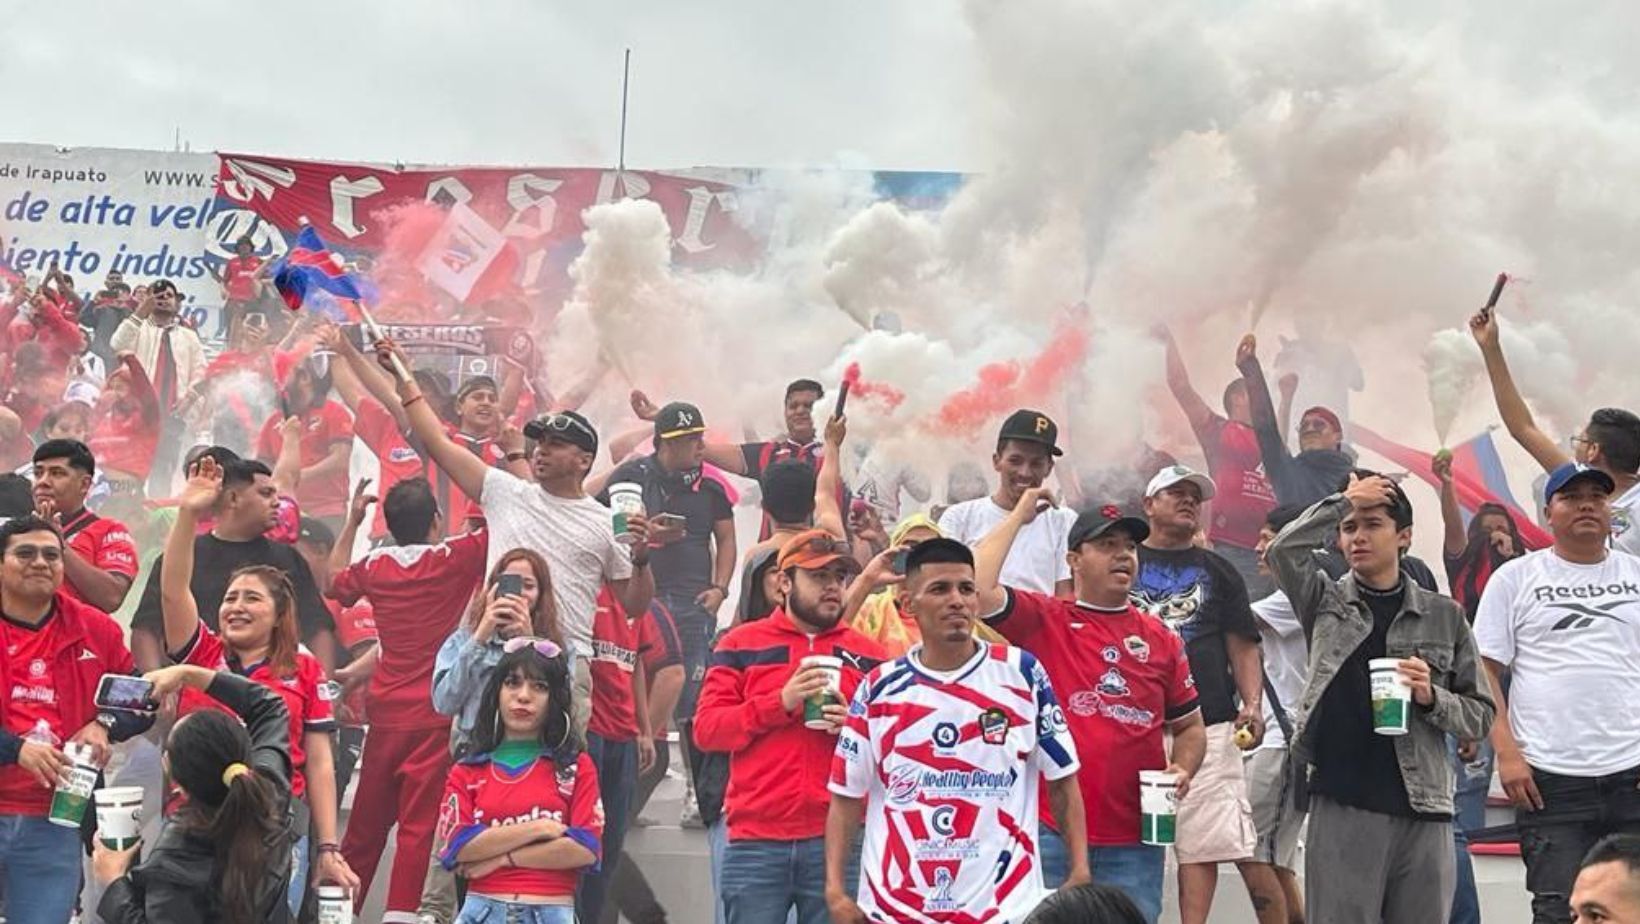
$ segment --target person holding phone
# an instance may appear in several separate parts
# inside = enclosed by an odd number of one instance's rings
[[[332,709],[333,692],[318,661],[298,645],[296,595],[289,577],[277,568],[255,565],[239,568],[231,575],[218,612],[219,634],[201,619],[191,586],[197,519],[216,506],[225,476],[213,457],[205,456],[197,462],[179,499],[176,519],[167,542],[159,577],[165,649],[173,663],[191,664],[213,670],[230,670],[275,690],[285,701],[289,715],[288,733],[292,768],[292,793],[301,807],[295,827],[299,837],[288,897],[292,914],[298,914],[307,896],[308,845],[317,842],[314,881],[334,883],[355,891],[361,884],[341,854],[338,827],[339,806],[331,734],[335,727]],[[184,690],[178,708],[178,716],[225,706],[198,690]]]

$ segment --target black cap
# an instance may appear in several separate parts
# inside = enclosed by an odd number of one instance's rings
[[[656,440],[673,438],[704,433],[706,429],[702,415],[698,408],[691,404],[683,402],[672,402],[663,407],[654,420]]]
[[[330,527],[322,521],[316,518],[304,515],[300,517],[297,538],[299,542],[308,542],[334,548],[336,536]]]
[[[471,392],[480,388],[486,388],[499,394],[499,388],[494,378],[488,375],[474,375],[464,380],[458,389],[455,396],[458,403],[462,400]]]
[[[1106,504],[1079,514],[1068,533],[1068,550],[1075,551],[1084,543],[1099,538],[1112,530],[1121,529],[1137,542],[1143,542],[1150,534],[1150,527],[1145,519],[1126,513],[1116,504]]]
[[[526,437],[538,442],[550,439],[568,443],[595,455],[598,448],[598,439],[596,431],[585,417],[575,411],[564,411],[539,417],[525,425],[523,432]]]
[[[1047,415],[1035,410],[1022,409],[1015,412],[1004,421],[998,436],[999,443],[1010,440],[1036,443],[1047,447],[1053,456],[1062,456],[1062,452],[1057,446],[1057,425]]]

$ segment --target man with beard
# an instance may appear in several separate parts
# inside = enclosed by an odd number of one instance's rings
[[[198,385],[207,366],[204,351],[197,332],[179,322],[180,295],[175,284],[166,278],[152,284],[132,315],[125,318],[110,339],[110,348],[117,353],[134,352],[154,387],[162,420],[159,442],[148,485],[150,496],[169,496],[185,426],[184,422],[175,412],[182,397]]]
[[[1325,407],[1312,407],[1301,413],[1299,425],[1299,452],[1295,455],[1289,452],[1284,441],[1266,380],[1258,359],[1256,337],[1248,333],[1237,346],[1236,363],[1246,385],[1253,428],[1257,436],[1266,476],[1274,489],[1276,502],[1282,505],[1307,506],[1334,493],[1338,484],[1347,477],[1354,465],[1354,458],[1343,449],[1343,430],[1338,414]]]
[[[1046,830],[1041,837],[1045,884],[1053,888],[1068,879],[1071,851],[1085,854],[1095,880],[1121,888],[1154,924],[1161,913],[1166,848],[1140,843],[1140,772],[1166,769],[1178,779],[1178,797],[1185,798],[1206,750],[1205,729],[1183,642],[1164,623],[1134,607],[1129,595],[1138,566],[1138,544],[1150,534],[1148,524],[1107,503],[1080,514],[1069,531],[1066,556],[1077,579],[1075,602],[1004,586],[999,577],[1016,536],[1054,502],[1045,489],[1033,488],[1022,493],[1015,508],[975,549],[976,584],[984,620],[1010,642],[1036,655],[1065,704],[1067,727],[1084,764],[1078,775],[1086,814],[1087,838],[1080,843]],[[1166,749],[1165,733],[1173,734],[1171,756]]]
[[[350,500],[348,478],[349,456],[354,433],[352,418],[340,404],[330,399],[331,379],[327,361],[320,357],[310,356],[295,365],[282,388],[283,408],[270,416],[263,425],[257,441],[256,456],[270,466],[277,459],[282,443],[279,428],[287,417],[294,416],[301,420],[300,452],[301,468],[296,495],[303,513],[325,522],[335,535],[342,527]]]
[[[1053,471],[1056,457],[1063,455],[1057,445],[1058,427],[1046,414],[1025,408],[1010,415],[1001,426],[992,465],[998,476],[997,489],[989,496],[958,503],[942,512],[938,525],[943,535],[974,546],[1008,517],[1026,492],[1040,488]],[[1008,587],[1067,598],[1074,594],[1070,567],[1065,556],[1066,540],[1076,514],[1068,509],[1053,507],[1032,518],[1010,547],[1000,580]]]
[[[1217,493],[1213,480],[1178,464],[1161,470],[1147,485],[1144,506],[1151,530],[1139,549],[1139,567],[1132,593],[1136,607],[1164,621],[1183,641],[1195,680],[1207,736],[1207,754],[1186,798],[1180,800],[1176,851],[1182,921],[1186,924],[1206,924],[1216,886],[1219,862],[1236,862],[1240,867],[1261,924],[1285,924],[1279,881],[1264,867],[1247,865],[1255,849],[1255,831],[1244,779],[1241,754],[1234,739],[1237,729],[1247,729],[1249,749],[1263,738],[1261,640],[1243,581],[1230,561],[1193,543],[1202,526],[1201,507]]]
[[[1546,516],[1555,544],[1500,565],[1483,592],[1473,628],[1500,713],[1490,736],[1496,751],[1498,777],[1514,805],[1535,924],[1564,924],[1572,919],[1568,903],[1582,858],[1599,838],[1612,834],[1640,834],[1640,633],[1640,559],[1609,547],[1614,481],[1605,470],[1569,462],[1554,471],[1546,484]],[[1500,679],[1506,670],[1511,678],[1506,696]]]
[[[729,840],[717,889],[725,908],[727,924],[766,924],[785,920],[794,908],[798,924],[822,924],[827,921],[825,835],[829,804],[828,775],[838,733],[847,717],[847,706],[863,676],[883,660],[882,648],[841,622],[845,583],[859,569],[848,545],[819,529],[797,534],[782,547],[777,564],[787,604],[764,618],[732,628],[719,643],[702,689],[695,717],[694,742],[701,750],[730,754],[729,782],[725,802]],[[804,718],[810,697],[825,702],[818,714]],[[830,657],[829,665],[804,664],[812,656]]]
[[[118,609],[125,599],[137,571],[137,552],[127,527],[116,520],[99,517],[84,506],[93,481],[96,461],[90,449],[77,441],[53,440],[44,443],[35,451],[33,464],[35,513],[60,528],[64,542],[64,590],[69,596],[109,614]]]
[[[827,828],[828,896],[834,923],[855,924],[886,918],[1022,922],[1043,896],[1037,829],[1039,776],[1044,779],[1053,818],[1073,843],[1085,840],[1085,812],[1075,776],[1080,764],[1063,713],[1042,665],[1030,653],[1003,644],[987,645],[974,638],[978,601],[972,550],[955,540],[934,537],[910,549],[906,557],[907,608],[918,622],[921,641],[902,657],[873,671],[858,689],[833,759],[832,800]],[[867,884],[856,896],[844,887],[844,873],[862,818],[867,822],[861,867]],[[1063,889],[1091,881],[1085,854],[1077,853]]]

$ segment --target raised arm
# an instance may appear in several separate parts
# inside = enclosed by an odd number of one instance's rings
[[[348,516],[341,533],[334,545],[329,560],[330,573],[339,575],[350,566],[359,528],[367,518],[369,506],[377,502],[377,497],[368,491],[372,479],[362,478],[357,482],[351,502]]]
[[[1044,487],[1025,490],[1013,511],[992,529],[974,548],[976,582],[981,614],[995,613],[1006,603],[1006,593],[1000,582],[1000,575],[1010,550],[1020,530],[1033,521],[1041,510],[1053,505],[1052,493]]]
[[[302,422],[299,417],[290,416],[279,422],[275,430],[281,442],[272,470],[271,479],[281,494],[292,496],[296,494],[303,477],[300,444]]]
[[[1502,351],[1495,312],[1484,310],[1469,319],[1470,330],[1481,350],[1497,409],[1511,437],[1529,453],[1546,472],[1573,460],[1560,446],[1538,427],[1530,409],[1517,387]]]
[[[192,471],[178,500],[176,516],[167,541],[161,566],[160,589],[164,634],[163,641],[165,654],[179,651],[200,628],[198,609],[191,587],[195,553],[194,549],[198,518],[213,507],[221,493],[223,473],[214,459],[208,456],[201,458]]]
[[[1468,543],[1467,533],[1453,482],[1451,454],[1443,451],[1435,454],[1432,461],[1432,469],[1440,483],[1439,495],[1443,526],[1443,550],[1448,557],[1456,557],[1466,550]]]
[[[1201,433],[1211,422],[1215,415],[1192,385],[1187,368],[1170,329],[1164,325],[1157,325],[1153,332],[1163,344],[1165,352],[1166,376],[1168,387],[1200,439]]]
[[[1258,442],[1268,478],[1280,494],[1279,486],[1287,481],[1294,460],[1283,441],[1266,379],[1256,353],[1256,337],[1248,333],[1238,345],[1236,364],[1246,385],[1252,422]]]
[[[834,417],[828,419],[825,428],[825,442],[816,482],[814,516],[814,527],[827,531],[840,539],[847,536],[843,512],[837,500],[840,492],[842,447],[847,431],[846,418]]]
[[[406,415],[410,431],[434,463],[454,480],[459,488],[470,498],[482,498],[485,477],[490,469],[480,457],[455,444],[447,435],[437,415],[429,405],[415,380],[396,380],[397,395],[383,405]],[[401,355],[389,339],[377,343],[378,360],[386,364],[392,355]]]

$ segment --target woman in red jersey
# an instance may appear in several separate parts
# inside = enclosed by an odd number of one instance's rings
[[[521,635],[505,642],[505,653],[486,686],[474,735],[475,754],[458,762],[450,771],[437,834],[443,865],[467,879],[468,891],[456,924],[492,920],[536,924],[573,924],[575,895],[582,872],[595,870],[600,862],[604,819],[595,767],[574,730],[571,673],[558,643]]]
[[[220,634],[201,619],[190,588],[197,520],[211,510],[222,490],[223,473],[214,458],[205,455],[195,465],[180,499],[161,565],[161,595],[167,651],[173,661],[218,670],[230,670],[271,689],[284,699],[289,713],[293,795],[311,817],[311,824],[299,817],[295,828],[301,836],[296,848],[289,896],[293,913],[299,912],[307,891],[310,843],[318,844],[313,879],[357,889],[360,883],[339,852],[338,799],[330,733],[336,728],[332,708],[333,692],[318,661],[299,646],[294,592],[285,573],[269,566],[246,566],[234,572],[217,615]],[[204,708],[224,708],[206,695],[185,689],[178,707],[179,716]]]

